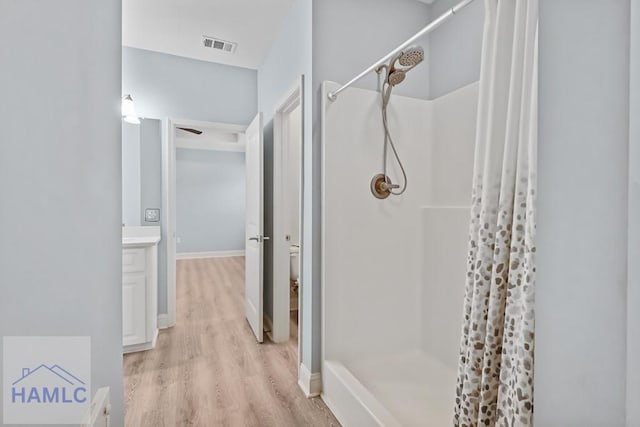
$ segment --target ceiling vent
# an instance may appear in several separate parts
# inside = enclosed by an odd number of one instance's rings
[[[237,43],[227,41],[207,36],[203,36],[202,41],[204,47],[209,48],[223,52],[230,53],[235,53],[237,47]]]

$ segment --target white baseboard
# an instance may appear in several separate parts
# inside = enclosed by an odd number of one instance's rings
[[[299,371],[299,375],[298,384],[308,398],[313,397],[319,396],[322,391],[322,379],[320,373],[312,373],[302,364],[300,364]]]
[[[158,315],[157,325],[159,329],[166,329],[173,326],[170,323],[168,314],[162,314]]]
[[[138,344],[131,345],[127,346],[123,346],[123,354],[151,350],[155,348],[157,341],[158,333],[158,329],[156,329],[153,339],[149,342]]]
[[[176,259],[179,260],[209,258],[230,257],[245,256],[245,250],[231,250],[229,251],[220,251],[200,252],[196,252],[176,253]]]

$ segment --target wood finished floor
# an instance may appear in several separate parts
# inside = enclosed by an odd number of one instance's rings
[[[289,343],[277,344],[267,341],[261,345],[257,343],[244,317],[244,257],[178,260],[177,269],[177,326],[160,332],[156,348],[150,351],[129,354],[124,356],[125,390],[125,421],[127,427],[236,426],[284,427],[291,426],[339,426],[338,422],[320,398],[307,399],[297,385],[297,335],[295,327]]]

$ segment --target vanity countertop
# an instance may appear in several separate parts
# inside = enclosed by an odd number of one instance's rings
[[[140,246],[144,246],[157,244],[160,240],[160,236],[155,237],[123,237],[122,242],[123,247]]]
[[[135,247],[155,245],[161,240],[160,227],[156,226],[146,226],[142,227],[122,227],[122,243],[123,247]]]

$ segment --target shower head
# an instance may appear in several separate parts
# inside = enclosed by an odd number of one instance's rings
[[[388,65],[383,65],[378,68],[378,72],[386,69],[387,73],[385,81],[389,86],[395,86],[403,82],[406,77],[406,73],[419,64],[424,60],[424,51],[422,47],[415,45],[407,48],[399,53],[392,59]]]
[[[424,60],[425,55],[424,50],[421,46],[415,45],[413,46],[409,46],[406,50],[402,51],[398,59],[399,64],[404,67],[409,67],[413,68]]]
[[[387,78],[388,84],[391,86],[395,86],[401,83],[405,80],[406,76],[406,73],[402,70],[394,70],[389,73],[389,74]]]

